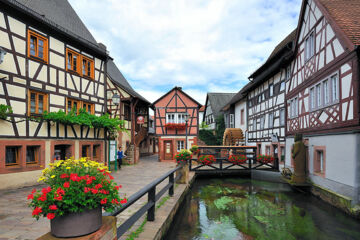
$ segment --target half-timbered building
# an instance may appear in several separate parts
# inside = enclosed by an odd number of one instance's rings
[[[204,114],[203,117],[202,121],[206,123],[208,125],[208,129],[214,131],[216,130],[216,120],[219,116],[223,115],[222,108],[226,103],[230,101],[230,99],[237,93],[207,93],[206,101],[204,106],[205,106]],[[234,124],[233,120],[230,124]],[[232,119],[234,119],[233,116],[232,114]]]
[[[128,158],[129,163],[137,163],[141,152],[144,155],[152,152],[150,147],[153,143],[153,137],[148,137],[149,129],[149,108],[151,104],[147,100],[134,90],[112,60],[108,60],[107,65],[107,111],[110,112],[112,117],[116,117],[124,121],[124,127],[128,132],[119,132],[118,135],[117,143],[121,145]],[[114,98],[120,98],[120,101],[116,103]],[[136,120],[141,119],[141,122]]]
[[[67,1],[48,0],[44,1],[26,0],[0,0],[0,47],[7,52],[0,66],[0,104],[11,106],[13,111],[6,120],[0,120],[0,188],[14,187],[34,183],[41,170],[56,158],[75,157],[87,156],[102,162],[105,156],[105,138],[104,129],[97,129],[73,125],[66,125],[41,120],[34,121],[34,117],[41,116],[45,111],[54,112],[61,110],[66,112],[83,108],[91,114],[100,115],[104,113],[106,100],[105,91],[105,64],[107,57],[105,45],[98,44]]]
[[[291,148],[294,141],[294,134],[302,132],[308,151],[308,169],[311,180],[315,186],[320,186],[324,189],[329,189],[346,196],[357,202],[359,198],[360,177],[359,170],[360,129],[359,122],[359,56],[360,34],[360,2],[356,0],[346,1],[342,0],[303,0],[297,31],[295,57],[291,78],[286,83],[287,122],[286,153],[286,165],[290,167],[294,165],[291,156]]]
[[[183,91],[181,87],[175,87],[153,103],[155,118],[155,133],[158,138],[159,154],[159,161],[174,161],[174,155],[181,150],[188,148],[197,143],[199,128],[199,111],[201,104],[199,103]]]
[[[248,143],[257,143],[258,149],[258,154],[267,154],[276,156],[281,160],[285,154],[285,80],[290,77],[290,68],[293,55],[293,42],[296,31],[293,31],[281,42],[277,45],[265,63],[252,74],[249,78],[252,83],[247,90],[247,111]]]

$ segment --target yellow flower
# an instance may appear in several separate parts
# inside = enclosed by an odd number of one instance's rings
[[[71,167],[66,167],[66,169],[71,169]]]
[[[36,181],[41,182],[39,181],[43,181],[47,178],[43,177],[41,177]]]
[[[86,167],[88,167],[90,166],[86,163],[84,163],[85,168]]]
[[[51,178],[55,178],[57,176],[53,175],[52,174]]]

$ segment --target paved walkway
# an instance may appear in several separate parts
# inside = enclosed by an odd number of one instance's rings
[[[27,207],[27,196],[33,187],[23,187],[25,188],[4,191],[0,191],[0,240],[17,239],[35,239],[50,231],[49,219],[43,218],[37,221],[31,217],[31,209]],[[175,163],[161,163],[157,161],[157,155],[141,158],[137,165],[123,166],[121,170],[112,173],[116,182],[124,187],[120,189],[120,197],[125,195],[128,197],[140,190],[144,186],[151,182],[170,170],[175,167]],[[118,224],[134,212],[137,208],[142,206],[147,199],[147,196],[146,196],[134,206],[126,210],[118,219]]]

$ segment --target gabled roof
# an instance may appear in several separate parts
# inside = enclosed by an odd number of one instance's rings
[[[182,90],[182,87],[175,86],[175,87],[166,93],[158,99],[152,103],[153,106],[159,101],[169,94],[173,91],[175,90],[179,91],[194,102],[195,102],[199,107],[203,105],[201,104],[197,101],[187,94]]]
[[[31,17],[45,25],[60,32],[66,36],[80,42],[90,48],[104,55],[106,54],[106,49],[98,44],[95,39],[85,25],[81,20],[70,4],[67,0],[0,0],[0,1],[5,3],[16,9],[26,15]]]
[[[152,104],[133,89],[131,86],[117,67],[114,62],[110,59],[109,59],[106,66],[107,68],[107,73],[108,75],[114,83],[125,91],[132,96],[140,99],[145,102],[149,104]]]
[[[217,118],[221,113],[221,111],[225,104],[229,102],[236,94],[237,93],[207,93],[206,103],[205,105],[205,109],[209,106],[208,102],[210,102],[212,112],[214,116],[214,118]]]
[[[353,45],[358,46],[360,45],[360,0],[319,0],[320,3],[325,9],[329,14],[332,19],[335,23],[341,30],[351,42]]]
[[[205,110],[205,105],[201,106],[201,108],[199,110],[199,112],[204,112]]]

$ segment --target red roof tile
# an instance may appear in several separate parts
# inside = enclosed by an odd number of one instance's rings
[[[318,0],[326,9],[330,15],[339,27],[347,36],[351,42],[355,45],[360,45],[360,0]]]

